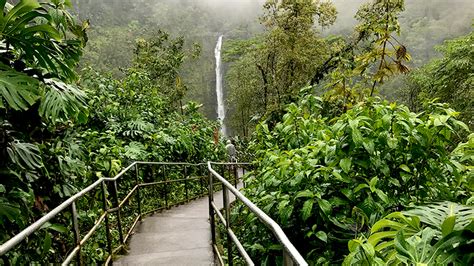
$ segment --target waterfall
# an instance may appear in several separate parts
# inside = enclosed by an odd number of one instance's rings
[[[223,35],[220,35],[217,42],[215,49],[216,69],[216,85],[217,107],[217,113],[219,121],[221,125],[221,133],[225,136],[227,135],[226,128],[224,122],[225,116],[225,112],[224,99],[222,83],[221,60],[221,51]]]

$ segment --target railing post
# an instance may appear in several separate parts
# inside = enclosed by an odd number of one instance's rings
[[[107,244],[110,257],[113,253],[112,245],[109,220],[109,215],[107,205],[106,186],[104,180],[102,183],[102,191],[103,205],[103,209],[106,214],[105,216],[106,232]]]
[[[235,181],[235,188],[237,188],[239,182],[240,182],[238,174],[238,167],[237,169],[238,165],[236,164],[235,163],[232,167],[234,177]]]
[[[286,250],[287,249],[283,248],[283,265],[286,266],[293,266],[294,264],[293,260],[289,254]]]
[[[166,165],[162,165],[163,179],[163,181],[166,183],[163,183],[164,188],[165,208],[168,209],[168,196],[167,185],[166,180],[167,182],[166,173]]]
[[[79,246],[79,249],[77,255],[77,263],[78,265],[82,265],[81,250],[80,244],[81,240],[79,229],[78,218],[76,206],[76,202],[74,201],[73,201],[71,206],[73,227],[74,233],[74,237],[76,246]]]
[[[136,177],[137,194],[138,210],[139,220],[142,221],[142,214],[141,205],[140,188],[141,188],[139,182],[139,174],[138,163],[136,163],[135,165],[136,175],[135,179]]]
[[[114,180],[113,185],[114,186],[113,189],[114,193],[113,194],[115,203],[115,207],[117,207],[117,219],[119,235],[120,243],[123,244],[124,244],[124,240],[123,236],[121,220],[121,208],[119,207],[118,194],[118,189],[116,180]]]
[[[188,188],[188,184],[187,180],[188,176],[187,175],[187,167],[188,166],[184,165],[184,176],[185,182],[184,180],[185,184],[185,194],[187,203],[189,201]]]
[[[228,264],[231,266],[233,265],[232,244],[232,240],[229,231],[231,227],[230,226],[230,204],[227,186],[223,185],[223,190],[222,188],[223,196],[223,202],[225,210],[226,227],[227,239]]]
[[[200,195],[201,197],[204,193],[203,180],[205,171],[203,171],[203,170],[205,166],[204,165],[200,165],[199,168],[199,173],[200,171],[199,175],[200,179],[199,177],[200,185]]]
[[[222,164],[224,165],[221,165],[221,169],[222,175],[223,178],[228,181],[228,180],[225,175],[225,169],[226,165]],[[221,183],[222,187],[224,187],[223,182],[222,185]]]
[[[212,205],[213,201],[213,176],[211,172],[209,172],[209,186],[208,190],[209,206],[209,216],[211,228],[211,234],[212,244],[215,245],[216,245],[216,241],[215,222],[215,216],[214,209]]]

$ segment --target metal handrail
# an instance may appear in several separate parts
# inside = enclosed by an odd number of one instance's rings
[[[279,225],[264,212],[242,194],[228,181],[212,168],[212,164],[219,165],[235,166],[244,165],[241,163],[220,163],[208,162],[207,165],[210,173],[209,184],[209,208],[211,225],[212,241],[215,251],[220,258],[220,255],[216,246],[215,227],[215,214],[217,214],[219,218],[223,223],[226,228],[227,234],[228,263],[232,266],[232,245],[231,240],[236,245],[238,250],[245,260],[250,265],[255,265],[232,230],[230,226],[230,203],[227,191],[231,192],[255,214],[274,234],[283,247],[283,261],[285,265],[292,265],[294,262],[297,265],[308,265],[308,264],[290,241]],[[225,219],[224,217],[215,204],[213,198],[214,191],[213,186],[213,177],[217,178],[222,183],[224,207],[225,209]]]
[[[158,182],[148,183],[138,183],[138,165],[145,165],[180,166],[188,167],[186,166],[205,166],[207,163],[190,163],[168,162],[149,162],[137,161],[120,171],[114,178],[104,177],[99,179],[84,189],[72,196],[49,212],[38,220],[4,243],[0,245],[0,256],[4,255],[24,240],[30,235],[41,228],[45,224],[72,205],[72,214],[74,233],[76,240],[74,248],[69,253],[61,265],[67,265],[73,260],[74,256],[79,255],[79,261],[80,257],[79,251],[85,243],[99,227],[102,222],[105,221],[107,233],[107,240],[109,247],[109,254],[105,263],[110,262],[112,255],[117,253],[121,249],[135,227],[144,214],[142,213],[140,203],[140,188],[152,185],[165,185],[177,181],[181,181],[188,182],[199,178],[187,178],[176,180],[166,180]],[[91,191],[100,186],[102,187],[104,210],[93,226],[81,240],[80,238],[78,228],[77,212],[76,207],[76,201]],[[132,225],[126,236],[123,238],[120,219],[120,210],[123,206],[136,192],[138,199],[138,215]],[[129,193],[119,203],[117,197],[117,180],[134,167],[136,171],[136,183],[134,187],[130,189]],[[119,212],[118,222],[121,245],[112,251],[110,233],[108,223],[108,215],[116,211]],[[106,208],[106,186],[105,182],[114,182],[114,196],[116,203],[114,208]],[[189,200],[187,189],[186,191],[186,200]],[[167,202],[165,207],[169,207]]]
[[[67,255],[62,265],[67,265],[77,256],[78,263],[81,264],[81,249],[105,220],[108,250],[108,255],[104,264],[111,262],[112,256],[124,248],[126,242],[143,215],[156,211],[163,208],[156,209],[142,213],[141,207],[140,188],[156,185],[165,185],[176,182],[185,182],[186,197],[185,201],[189,201],[187,182],[201,179],[201,194],[203,189],[202,182],[203,176],[187,178],[186,167],[198,167],[207,165],[209,172],[209,209],[213,246],[219,257],[219,253],[216,247],[214,213],[218,216],[226,227],[228,236],[228,249],[230,254],[232,250],[231,241],[235,244],[237,248],[249,265],[253,265],[253,262],[233,232],[230,227],[230,204],[228,194],[228,189],[251,210],[267,227],[271,229],[283,246],[283,253],[284,263],[290,265],[294,262],[299,265],[308,265],[294,247],[279,226],[268,216],[242,194],[212,168],[211,164],[227,167],[244,166],[249,166],[249,163],[219,163],[215,162],[199,163],[153,162],[136,161],[122,170],[114,178],[104,177],[99,179],[84,189],[72,196],[22,231],[4,243],[0,245],[0,256],[4,255],[60,213],[70,207],[72,208],[72,221],[74,232],[75,246]],[[76,208],[76,201],[100,185],[102,190],[103,211],[90,230],[81,239]],[[138,203],[138,214],[124,238],[121,223],[120,210],[131,198],[135,193]],[[161,165],[165,179],[163,181],[147,183],[139,183],[139,165]],[[124,198],[119,202],[117,188],[117,180],[134,167],[136,184],[132,187]],[[223,216],[213,201],[213,177],[217,178],[222,184],[226,217]],[[120,245],[113,250],[108,216],[117,211],[117,222]],[[184,166],[185,178],[176,180],[166,180],[165,166]],[[114,203],[111,208],[107,208],[106,182],[113,182],[113,195]],[[168,192],[165,186],[165,208],[169,207],[167,198]],[[234,181],[237,187],[237,177]],[[233,257],[230,255],[230,265]],[[181,201],[174,204],[184,203]]]

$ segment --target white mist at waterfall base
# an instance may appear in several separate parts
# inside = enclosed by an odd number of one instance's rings
[[[216,85],[217,107],[217,111],[218,119],[221,125],[221,133],[225,136],[227,136],[226,128],[224,123],[225,115],[225,107],[223,89],[222,82],[221,55],[221,51],[223,35],[220,35],[217,42],[215,49],[216,69]]]

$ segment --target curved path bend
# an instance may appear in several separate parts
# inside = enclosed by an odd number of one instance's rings
[[[146,218],[138,225],[129,243],[129,250],[128,254],[114,261],[114,265],[216,265],[211,243],[211,232],[209,220],[209,215],[208,197],[203,197],[183,205],[178,206]],[[214,193],[214,199],[217,207],[222,208],[222,191]],[[231,192],[229,196],[232,202],[235,198]]]

